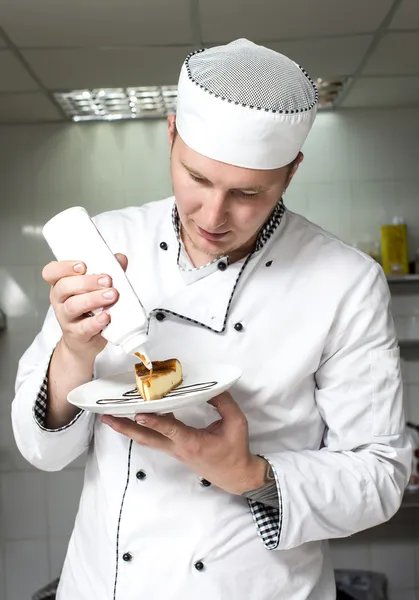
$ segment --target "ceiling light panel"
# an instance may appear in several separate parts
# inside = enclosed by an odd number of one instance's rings
[[[175,114],[177,97],[177,86],[141,86],[139,87],[117,88],[108,88],[88,90],[78,90],[62,93],[55,93],[54,96],[67,116],[74,121],[127,120],[136,119],[164,118],[171,114]],[[315,82],[319,91],[319,108],[332,108],[347,81],[343,78],[330,81],[319,79]]]
[[[64,93],[55,93],[54,96],[68,117],[75,121],[115,120],[124,119],[163,118],[175,112],[177,93],[177,86],[146,86],[141,87],[117,88],[108,88],[89,90],[76,90]]]

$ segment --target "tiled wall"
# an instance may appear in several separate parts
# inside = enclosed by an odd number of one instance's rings
[[[160,122],[126,124],[18,126],[0,127],[0,305],[9,315],[9,331],[0,335],[0,600],[28,600],[34,591],[58,575],[77,507],[83,476],[82,459],[61,473],[42,473],[30,467],[15,449],[10,425],[10,406],[17,361],[40,326],[47,307],[48,290],[40,275],[41,268],[51,257],[37,229],[55,212],[72,205],[84,205],[93,213],[117,207],[138,204],[171,194],[165,124]],[[287,205],[352,243],[379,239],[379,225],[395,215],[406,217],[412,254],[419,248],[419,110],[357,111],[321,114],[306,145],[306,159],[285,198]],[[390,524],[332,545],[336,566],[368,568],[388,572],[392,588],[391,600],[419,600],[419,509],[403,509]],[[419,422],[419,363],[413,351],[404,363],[408,414]],[[419,295],[395,296],[394,309],[396,314],[405,318],[419,312]]]

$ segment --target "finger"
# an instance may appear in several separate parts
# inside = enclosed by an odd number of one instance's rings
[[[93,338],[101,333],[104,328],[110,321],[110,316],[107,312],[103,311],[96,316],[83,318],[77,323],[73,323],[71,326],[71,334],[79,340],[83,342],[89,342]]]
[[[112,281],[108,275],[103,274],[99,275],[86,275],[61,278],[55,285],[52,292],[54,297],[59,303],[63,303],[72,296],[111,287]]]
[[[115,256],[123,269],[125,272],[127,269],[128,264],[128,260],[127,256],[121,253],[116,253]]]
[[[135,417],[136,422],[140,424],[144,427],[152,430],[177,443],[184,443],[189,440],[192,434],[195,430],[178,420],[171,414],[162,415],[148,414],[137,414]]]
[[[101,419],[102,422],[110,427],[115,431],[133,440],[137,443],[141,445],[164,451],[169,451],[172,442],[158,433],[140,426],[135,422],[130,419],[125,418],[113,417],[109,415],[104,415]]]
[[[69,320],[73,320],[90,312],[110,305],[115,303],[118,297],[118,293],[114,288],[109,288],[103,291],[98,291],[76,295],[67,299],[62,306],[67,319]]]
[[[83,274],[86,272],[86,265],[79,261],[52,261],[45,266],[42,271],[42,277],[49,285],[55,285],[60,278]]]
[[[239,405],[235,402],[230,393],[224,392],[211,400],[207,402],[214,406],[224,421],[232,421],[236,422],[239,421],[243,424],[247,424],[247,420]]]

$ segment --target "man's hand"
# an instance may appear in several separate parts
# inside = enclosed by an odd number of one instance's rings
[[[245,416],[230,394],[226,392],[208,402],[216,408],[221,418],[205,428],[199,429],[187,426],[172,415],[138,414],[134,422],[129,419],[103,416],[102,421],[116,431],[128,437],[137,443],[169,454],[184,464],[190,469],[216,486],[232,494],[240,495],[263,486],[266,467],[266,460],[251,454],[249,447],[248,424]]]
[[[68,353],[77,356],[82,361],[93,363],[96,357],[106,346],[107,342],[100,334],[102,330],[111,320],[106,308],[114,304],[118,298],[118,292],[112,286],[112,279],[106,274],[86,275],[86,264],[75,261],[53,261],[45,266],[42,273],[44,280],[51,286],[50,295],[50,301],[62,331],[61,345],[65,345]],[[121,253],[115,256],[125,271],[128,261],[126,256]],[[104,309],[93,317],[91,311],[102,308]]]

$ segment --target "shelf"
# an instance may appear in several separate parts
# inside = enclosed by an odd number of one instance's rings
[[[387,276],[387,280],[389,284],[389,285],[398,284],[419,284],[419,275],[415,274],[417,275],[409,275],[391,276]]]
[[[391,293],[396,294],[419,294],[419,275],[401,275],[399,276],[387,276],[387,280]]]

